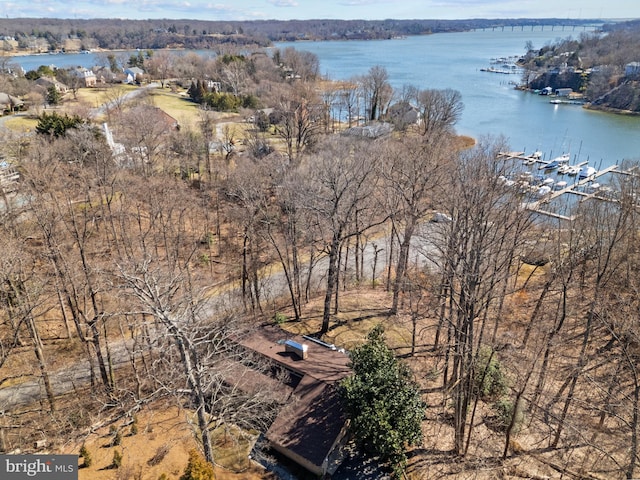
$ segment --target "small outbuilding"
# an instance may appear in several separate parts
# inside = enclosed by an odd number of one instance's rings
[[[559,88],[555,90],[555,95],[561,97],[566,97],[570,96],[573,92],[572,88]]]
[[[640,75],[640,62],[631,62],[625,65],[625,76],[629,77],[633,77],[639,75]]]

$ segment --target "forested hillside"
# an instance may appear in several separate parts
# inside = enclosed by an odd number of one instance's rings
[[[602,32],[584,33],[577,38],[564,39],[536,50],[529,49],[521,62],[525,70],[523,82],[533,89],[542,89],[548,86],[553,89],[570,87],[575,92],[582,93],[592,108],[603,108],[636,113],[640,111],[638,78],[640,73],[640,69],[634,66],[640,59],[640,28],[637,22],[624,22],[619,24],[605,26]]]
[[[392,349],[403,360],[402,377],[416,382],[425,405],[421,443],[407,451],[408,478],[558,478],[617,479],[637,477],[640,398],[640,300],[638,180],[635,164],[619,166],[626,174],[613,174],[608,196],[589,195],[567,206],[566,220],[550,220],[525,208],[529,197],[513,185],[522,178],[522,163],[499,154],[509,148],[500,138],[481,139],[474,145],[456,136],[455,127],[464,106],[458,91],[410,88],[394,92],[386,69],[376,65],[347,83],[319,79],[316,56],[288,48],[271,56],[237,51],[214,58],[161,52],[133,57],[144,69],[137,86],[106,82],[90,89],[76,85],[42,108],[43,95],[25,112],[4,117],[0,229],[0,451],[43,449],[76,453],[92,437],[98,449],[113,449],[126,440],[139,412],[176,406],[208,463],[219,462],[218,438],[225,447],[267,429],[283,405],[280,388],[253,381],[257,377],[281,381],[276,370],[238,347],[241,340],[264,325],[274,325],[349,350],[365,341],[364,327],[383,323]],[[2,85],[36,94],[37,71],[32,78],[3,74]],[[141,478],[164,458],[161,450],[138,465]],[[125,477],[115,461],[101,473]],[[112,425],[112,433],[95,440],[95,432]],[[175,446],[167,440],[164,455]]]
[[[478,28],[496,28],[515,25],[519,26],[558,25],[569,26],[592,25],[602,21],[591,19],[485,19],[451,20],[430,20],[426,19],[369,21],[363,20],[301,20],[281,21],[277,20],[249,21],[157,20],[133,20],[111,19],[88,20],[78,19],[44,19],[0,18],[0,29],[3,36],[14,39],[18,42],[16,46],[5,41],[4,50],[27,52],[37,46],[45,51],[56,51],[67,48],[84,49],[150,49],[173,48],[206,49],[222,43],[232,43],[242,45],[265,45],[275,41],[365,39],[386,39],[406,35],[419,35],[470,30]],[[66,40],[78,41],[72,43]]]

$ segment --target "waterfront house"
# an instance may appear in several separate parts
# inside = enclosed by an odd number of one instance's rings
[[[632,62],[625,65],[625,76],[630,77],[634,76],[638,76],[640,73],[640,62]]]
[[[398,128],[401,129],[409,125],[419,124],[421,120],[421,115],[419,110],[408,102],[398,102],[389,107],[384,117],[391,123]]]
[[[279,391],[285,398],[283,406],[275,419],[264,435],[272,449],[318,476],[332,475],[339,466],[342,448],[347,438],[347,419],[342,407],[338,391],[339,382],[350,374],[349,357],[345,352],[311,338],[292,334],[274,326],[259,328],[238,343],[245,348],[268,360],[288,372],[287,381],[280,385]]]
[[[96,66],[92,68],[92,70],[96,78],[96,82],[101,84],[112,83],[119,83],[124,82],[124,78],[125,78],[123,73],[115,73],[108,67],[100,66]]]

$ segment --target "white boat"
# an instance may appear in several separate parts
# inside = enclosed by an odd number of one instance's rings
[[[571,176],[572,176],[579,175],[577,174],[581,171],[581,167],[577,165],[569,165],[566,173]]]
[[[536,193],[538,197],[543,197],[547,195],[552,191],[551,187],[547,185],[544,185],[538,189]]]
[[[547,177],[542,181],[542,185],[551,185],[555,182],[553,178]]]
[[[593,167],[587,166],[580,168],[579,174],[579,178],[583,179],[588,178],[596,174],[597,170]]]
[[[566,153],[562,155],[553,159],[539,167],[539,169],[551,170],[558,168],[568,162],[570,158],[570,154]]]
[[[560,174],[568,174],[574,166],[564,163],[558,167],[558,169],[557,173]],[[576,172],[578,171],[577,169]]]
[[[565,181],[560,181],[555,184],[555,189],[557,190],[561,190],[567,187],[567,182]]]
[[[526,165],[532,165],[541,160],[543,156],[543,152],[538,150],[537,150],[528,156],[523,159],[523,164]]]

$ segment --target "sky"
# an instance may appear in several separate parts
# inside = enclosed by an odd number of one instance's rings
[[[640,1],[636,0],[536,0],[175,0],[0,0],[0,14],[6,18],[26,17],[87,19],[94,18],[235,20],[296,19],[458,19],[481,18],[592,18],[623,19],[640,18]]]

